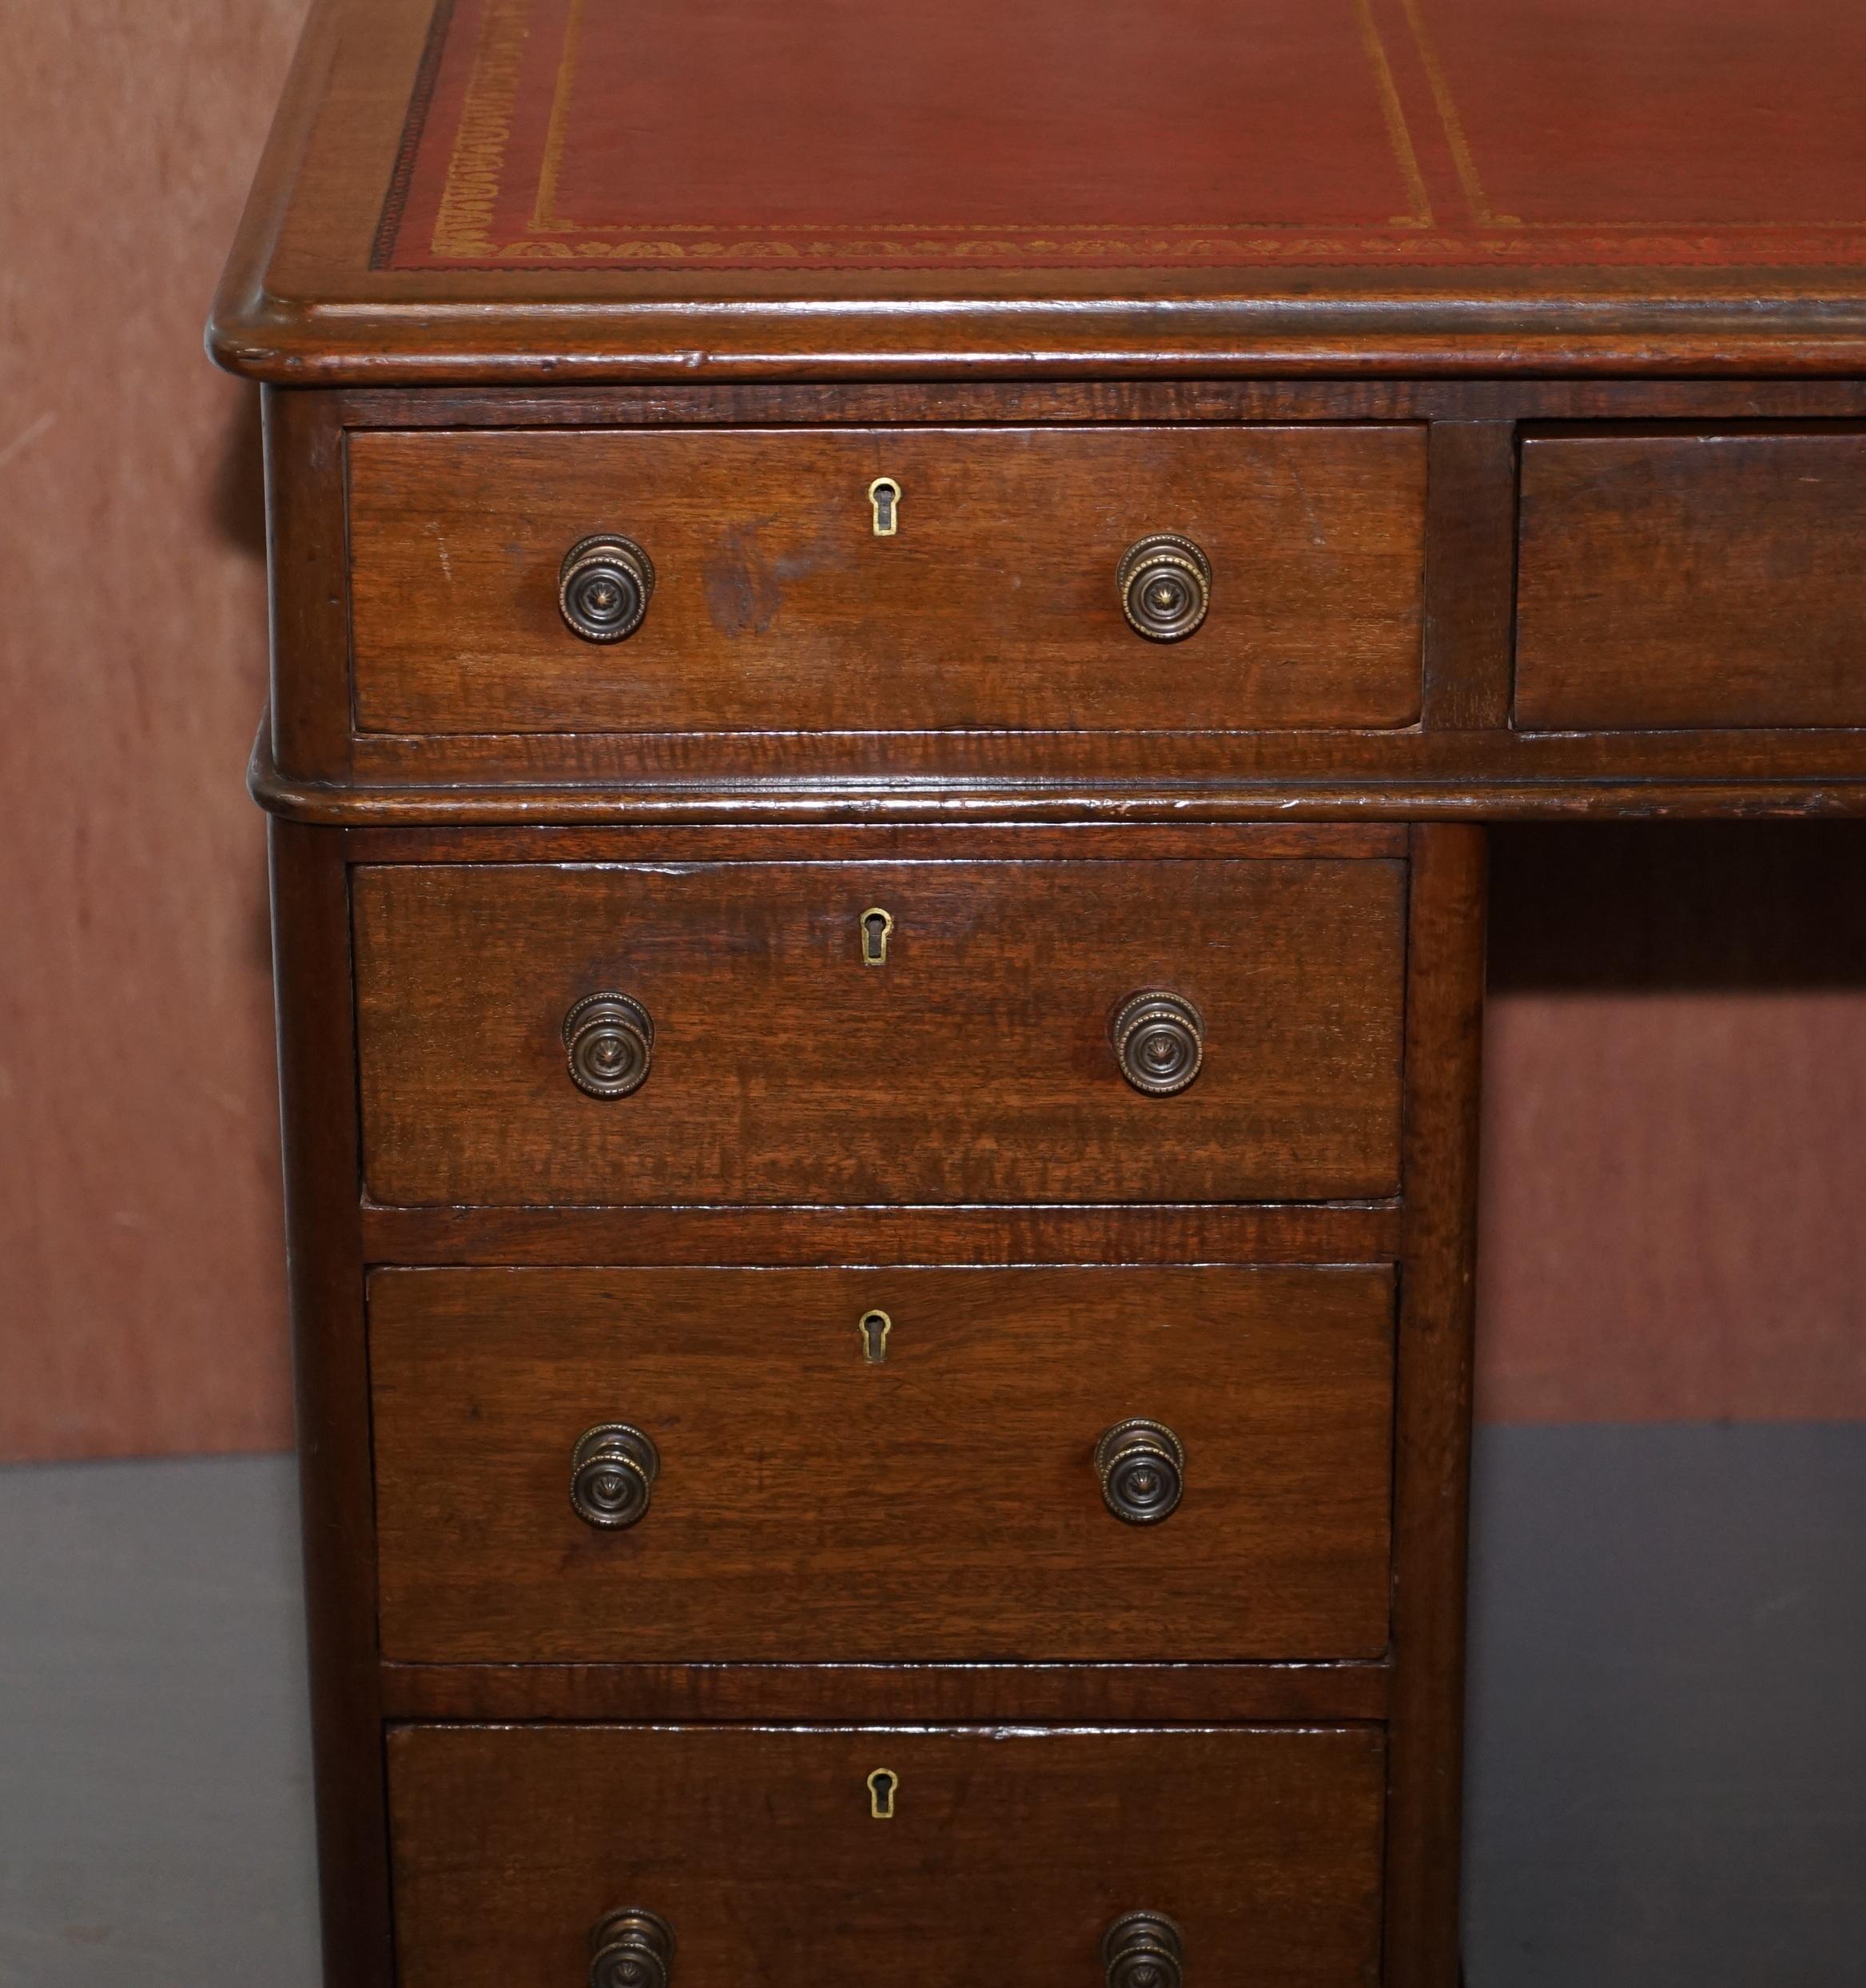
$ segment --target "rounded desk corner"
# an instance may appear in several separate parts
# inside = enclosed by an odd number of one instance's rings
[[[277,765],[272,747],[272,722],[269,704],[262,711],[247,768],[246,783],[250,798],[271,817],[311,824],[341,825],[350,819],[351,811],[344,807],[342,790],[313,783],[299,781],[281,773]]]

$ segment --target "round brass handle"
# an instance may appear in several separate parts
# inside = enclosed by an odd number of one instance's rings
[[[1166,1520],[1177,1507],[1183,1494],[1186,1454],[1179,1437],[1165,1424],[1136,1417],[1120,1423],[1105,1432],[1096,1444],[1095,1460],[1105,1505],[1116,1517],[1131,1524],[1152,1524]]]
[[[1134,994],[1120,1004],[1111,1026],[1111,1038],[1122,1075],[1136,1089],[1149,1096],[1165,1097],[1184,1090],[1196,1080],[1202,1066],[1204,1026],[1200,1011],[1188,998],[1169,992],[1153,989]]]
[[[590,1988],[668,1988],[674,1942],[673,1929],[661,1915],[642,1907],[624,1907],[606,1914],[591,1933]]]
[[[559,604],[563,620],[575,635],[591,643],[612,643],[631,636],[644,620],[655,584],[654,568],[645,550],[632,540],[611,533],[600,533],[582,539],[567,552],[559,570]]]
[[[1152,641],[1177,642],[1193,635],[1204,620],[1209,606],[1212,575],[1210,563],[1202,548],[1192,540],[1175,534],[1160,533],[1140,540],[1124,554],[1116,572],[1122,611],[1133,631]]]
[[[1105,1930],[1102,1944],[1107,1988],[1184,1988],[1184,1942],[1180,1926],[1163,1914],[1138,1910],[1121,1915]]]
[[[638,1428],[622,1422],[592,1426],[579,1439],[572,1455],[571,1501],[576,1515],[591,1526],[607,1530],[631,1527],[647,1514],[660,1465],[659,1452],[652,1440]]]
[[[591,1097],[606,1099],[625,1097],[639,1088],[651,1073],[654,1030],[647,1008],[631,997],[615,992],[602,992],[583,997],[566,1014],[563,1031],[570,1076],[579,1089]]]

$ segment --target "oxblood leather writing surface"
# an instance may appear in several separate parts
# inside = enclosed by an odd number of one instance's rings
[[[841,0],[677,5],[674,0],[441,0],[376,249],[379,269],[978,269],[1360,265],[1857,266],[1866,259],[1866,131],[1854,87],[1866,64],[1866,12],[1817,0],[1698,0],[1693,6],[1629,7],[1612,0],[1189,0],[1168,9],[1060,0],[1013,7],[970,0],[911,9]]]

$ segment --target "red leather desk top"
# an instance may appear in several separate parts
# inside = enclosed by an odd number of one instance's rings
[[[373,257],[378,269],[1247,269],[1264,265],[1692,267],[1866,265],[1866,7],[1816,0],[440,0]]]
[[[386,381],[1069,373],[1311,371],[1866,373],[1866,5],[1860,0],[317,0],[214,319],[213,350],[234,369],[271,379]]]

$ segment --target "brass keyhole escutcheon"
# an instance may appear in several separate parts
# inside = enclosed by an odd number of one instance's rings
[[[893,1328],[893,1321],[885,1311],[877,1309],[866,1312],[859,1321],[858,1328],[862,1341],[865,1363],[872,1365],[883,1364],[886,1361],[888,1339]]]
[[[899,1784],[899,1777],[893,1771],[883,1767],[872,1771],[866,1778],[866,1786],[869,1794],[871,1817],[876,1819],[893,1819],[896,1793]]]
[[[902,496],[901,486],[892,477],[881,476],[868,486],[867,496],[871,505],[873,536],[882,538],[896,536],[898,528],[899,508]]]
[[[861,915],[861,951],[864,964],[871,967],[881,967],[886,963],[889,938],[895,923],[892,914],[881,907],[871,907]]]

